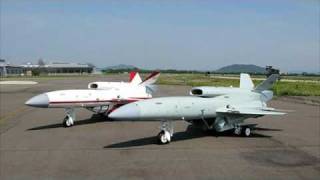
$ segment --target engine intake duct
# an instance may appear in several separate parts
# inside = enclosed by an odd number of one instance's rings
[[[98,84],[94,83],[90,83],[89,85],[89,89],[97,89],[98,88]]]
[[[192,89],[190,92],[191,95],[199,95],[197,96],[203,95],[203,93],[202,89]]]
[[[233,94],[238,93],[249,92],[252,90],[243,89],[239,88],[227,87],[215,87],[204,86],[200,87],[195,87],[191,89],[190,94],[190,95],[204,97],[213,97],[228,94]]]
[[[221,95],[225,93],[225,88],[208,87],[204,86],[202,87],[195,87],[191,89],[190,94],[191,95],[196,96],[207,97],[211,97]]]

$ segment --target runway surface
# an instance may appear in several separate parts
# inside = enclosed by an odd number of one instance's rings
[[[316,105],[309,105],[287,100],[286,98],[280,98],[271,102],[271,106],[281,109],[295,110],[284,116],[268,116],[257,119],[249,119],[247,123],[257,123],[258,126],[252,137],[246,138],[227,133],[218,136],[207,134],[192,128],[185,122],[175,122],[175,132],[172,143],[165,145],[157,145],[155,136],[159,131],[160,122],[110,122],[96,116],[92,117],[92,113],[84,109],[77,109],[77,120],[75,126],[68,128],[62,127],[64,109],[38,109],[24,106],[24,102],[29,98],[40,93],[53,90],[65,89],[86,88],[89,82],[99,80],[112,81],[127,80],[126,76],[112,76],[105,78],[97,77],[42,79],[33,85],[0,85],[0,92],[0,179],[121,179],[261,179],[320,179],[320,107]],[[159,86],[158,91],[155,96],[187,95],[190,87],[182,86]]]

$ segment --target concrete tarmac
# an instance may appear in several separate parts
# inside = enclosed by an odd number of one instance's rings
[[[294,111],[284,116],[267,116],[256,119],[250,119],[245,122],[258,124],[253,136],[248,138],[235,136],[231,133],[225,133],[218,135],[212,135],[190,127],[188,123],[181,121],[174,123],[175,131],[172,143],[165,145],[157,145],[155,136],[159,131],[160,122],[125,122],[107,121],[103,118],[92,115],[90,111],[83,109],[77,109],[77,122],[72,128],[64,128],[61,123],[64,116],[64,109],[39,109],[24,106],[24,102],[31,97],[43,92],[61,89],[73,89],[86,88],[89,82],[98,80],[111,81],[126,80],[127,76],[117,76],[113,75],[106,78],[98,77],[40,79],[36,85],[0,85],[0,179],[126,179],[267,179],[320,179],[320,107],[316,105],[308,105],[280,98],[270,102],[271,106],[280,109],[289,109]],[[187,95],[190,87],[182,86],[159,86],[156,96]]]

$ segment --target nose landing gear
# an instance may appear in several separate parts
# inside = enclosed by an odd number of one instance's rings
[[[66,127],[70,127],[74,125],[75,117],[75,112],[73,108],[66,108],[65,111],[67,115],[66,116],[63,121],[63,126]]]
[[[161,131],[158,135],[158,140],[160,144],[166,144],[171,142],[171,136],[169,132],[167,131]]]
[[[158,143],[161,144],[166,144],[171,142],[171,139],[173,135],[173,126],[171,121],[162,121],[161,124],[160,130],[161,128],[161,130],[157,137],[158,137]]]

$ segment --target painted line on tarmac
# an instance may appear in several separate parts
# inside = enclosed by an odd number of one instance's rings
[[[0,84],[3,85],[31,85],[38,84],[38,82],[32,81],[0,81]]]

